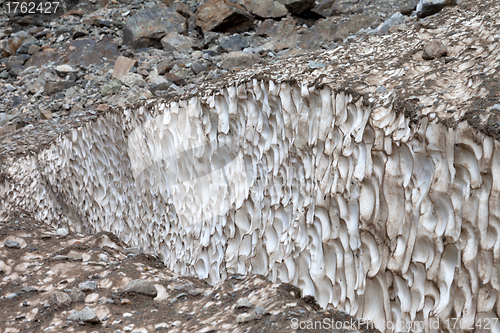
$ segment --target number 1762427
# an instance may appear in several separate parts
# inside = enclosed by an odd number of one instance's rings
[[[51,14],[56,13],[60,3],[61,2],[11,2],[13,1],[4,3],[5,10],[9,14]]]

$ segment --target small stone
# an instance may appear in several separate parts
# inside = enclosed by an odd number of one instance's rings
[[[39,290],[35,288],[30,286],[25,286],[27,287],[24,287],[20,290],[26,293],[32,292],[36,292]]]
[[[123,317],[132,317],[132,314],[130,313],[125,312],[127,313],[123,313]]]
[[[137,86],[141,87],[145,86],[145,81],[142,76],[142,75],[135,73],[128,73],[122,77],[121,82],[125,85],[129,87]]]
[[[238,300],[236,305],[236,309],[244,310],[245,309],[253,308],[254,306],[247,298],[243,298]]]
[[[113,78],[120,80],[122,80],[123,76],[129,73],[130,69],[138,62],[136,60],[128,58],[123,56],[119,56],[115,62],[113,72]]]
[[[75,287],[74,286],[71,290],[70,296],[73,302],[83,302],[85,299],[85,293],[84,293],[79,289]]]
[[[110,110],[110,106],[106,104],[99,104],[96,109],[97,111],[102,112],[106,112]]]
[[[67,235],[68,235],[68,229],[66,228],[60,228],[56,230],[56,234],[57,236],[61,236],[63,237]]]
[[[383,86],[379,86],[375,91],[375,93],[386,93],[389,91]]]
[[[15,241],[8,240],[4,242],[4,246],[8,248],[17,249],[21,249],[21,247],[20,243]]]
[[[71,252],[67,254],[68,258],[74,261],[83,261],[83,257],[80,253],[73,251],[69,251]]]
[[[118,80],[112,80],[104,85],[101,89],[101,95],[105,96],[112,95],[120,91],[122,85],[120,81]]]
[[[261,307],[256,307],[254,310],[255,314],[260,316],[270,314],[268,311]]]
[[[93,310],[88,307],[86,307],[81,311],[72,311],[68,317],[66,318],[69,320],[79,322],[79,321],[93,323],[99,323],[100,321],[96,314]]]
[[[70,306],[72,301],[71,297],[67,294],[63,292],[56,291],[54,294],[54,301],[58,307],[66,307]]]
[[[53,117],[51,112],[50,111],[46,109],[42,109],[40,112],[41,116],[41,118],[45,120],[52,119],[52,117]]]
[[[148,296],[153,297],[153,298],[157,296],[157,290],[153,283],[150,282],[146,280],[139,279],[131,281],[125,285],[122,289],[123,292],[134,292]]]
[[[5,83],[5,88],[9,91],[11,92],[16,90],[16,88],[11,84],[7,83],[6,85]]]
[[[101,296],[97,293],[91,293],[86,296],[84,302],[87,303],[95,303],[99,300],[99,296]]]
[[[53,260],[56,261],[63,261],[68,259],[68,256],[64,255],[57,255],[53,257]]]
[[[500,112],[500,104],[495,104],[492,108],[492,110],[499,110]]]
[[[64,64],[66,65],[60,65],[56,67],[55,68],[56,72],[60,75],[64,75],[75,72],[77,71],[71,66],[69,65]]]
[[[188,50],[192,48],[194,44],[194,40],[190,37],[181,35],[182,34],[174,33],[168,33],[166,36],[161,39],[161,43],[163,47],[166,51],[169,51],[171,47],[178,51]]]
[[[326,65],[325,64],[312,61],[308,61],[308,67],[312,69],[314,69],[326,67]]]
[[[242,323],[251,321],[256,319],[256,316],[251,314],[245,313],[241,314],[239,314],[236,318],[237,323]]]
[[[95,281],[87,281],[80,283],[78,287],[81,291],[85,292],[86,291],[93,291],[97,289],[97,282]]]
[[[437,40],[431,40],[431,41],[425,44],[422,55],[422,58],[426,60],[430,60],[444,56],[448,53],[446,47],[441,41]]]
[[[8,294],[4,297],[7,299],[13,299],[17,297],[18,295],[15,293],[10,293],[12,294]]]
[[[124,298],[122,299],[121,299],[120,303],[123,305],[127,305],[131,304],[131,301],[129,299],[125,298]]]

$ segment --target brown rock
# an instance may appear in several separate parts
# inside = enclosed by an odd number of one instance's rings
[[[430,41],[424,45],[423,53],[422,54],[422,58],[426,60],[430,60],[444,56],[448,53],[446,47],[441,41],[437,40],[432,40]]]
[[[109,105],[105,104],[99,104],[97,108],[96,109],[96,110],[101,112],[105,112],[109,111],[110,107]]]
[[[171,32],[176,32],[182,34],[186,32],[185,18],[173,10],[161,4],[154,7],[145,9],[138,12],[129,18],[124,22],[123,37],[123,44],[127,45],[131,45],[136,48],[150,46],[161,47],[160,39],[168,33]]]
[[[45,83],[44,87],[44,91],[50,94],[56,93],[67,89],[71,87],[75,86],[75,82],[67,81],[57,81],[55,82],[49,81]]]
[[[40,47],[36,45],[31,45],[28,50],[28,54],[32,55],[33,54],[39,51],[40,49]]]
[[[276,1],[270,0],[238,0],[238,4],[242,5],[245,8],[253,14],[263,18],[276,18],[283,17],[288,15],[288,11],[284,5]]]
[[[113,77],[119,80],[121,80],[122,79],[124,75],[128,73],[131,67],[135,65],[137,61],[136,60],[121,56],[119,56],[115,62],[114,67],[113,73]]]
[[[185,80],[174,74],[170,73],[166,73],[164,76],[166,79],[174,83],[179,86],[179,85],[183,85],[186,83]]]
[[[265,37],[271,37],[270,41],[263,45],[264,50],[270,50],[277,52],[289,48],[293,48],[297,43],[300,37],[297,29],[297,25],[295,19],[288,17],[278,21],[270,20],[265,20],[259,27],[256,32],[257,35]]]
[[[52,114],[49,110],[45,109],[42,109],[40,113],[41,113],[41,118],[46,120],[51,119],[52,119]]]
[[[249,30],[253,24],[253,18],[243,7],[227,0],[210,0],[199,7],[196,12],[196,24],[205,32],[209,31],[230,32],[241,32]]]
[[[101,65],[110,63],[116,60],[120,54],[119,54],[117,46],[110,37],[106,36],[100,40],[94,37],[86,39],[73,40],[68,47],[62,60],[63,63],[73,66],[83,65],[83,66],[87,67],[92,64]]]

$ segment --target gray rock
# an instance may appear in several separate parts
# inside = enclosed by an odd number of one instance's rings
[[[195,41],[190,37],[181,35],[177,33],[168,33],[166,36],[161,39],[161,43],[163,48],[167,51],[170,51],[172,47],[176,50],[179,51],[188,50],[192,48],[195,43]]]
[[[142,76],[142,75],[135,73],[128,73],[122,77],[121,82],[125,85],[129,87],[138,86],[142,87],[145,86],[145,81]]]
[[[20,290],[26,293],[32,292],[36,292],[39,290],[35,288],[30,286],[25,286],[27,287],[24,287]]]
[[[96,314],[93,310],[88,307],[86,307],[81,311],[72,311],[69,316],[68,314],[67,320],[78,322],[81,321],[91,323],[99,323],[100,321]]]
[[[131,45],[137,48],[149,46],[160,46],[160,39],[168,33],[170,32],[185,33],[186,29],[185,18],[170,8],[163,5],[156,5],[156,6],[139,11],[124,22],[123,37],[123,44],[127,45]]]
[[[60,228],[56,230],[56,234],[57,236],[61,236],[63,237],[67,235],[68,235],[69,232],[67,228]]]
[[[500,104],[495,104],[492,108],[492,110],[496,110],[500,111]]]
[[[83,302],[85,299],[85,293],[84,293],[79,289],[75,287],[74,286],[71,290],[70,296],[73,302]]]
[[[288,11],[285,6],[277,1],[269,0],[238,0],[237,3],[241,5],[253,14],[262,18],[279,18],[288,15]]]
[[[207,68],[208,67],[204,64],[200,62],[196,62],[191,65],[191,68],[195,74],[197,74],[206,70]]]
[[[253,17],[243,7],[228,0],[210,0],[197,8],[196,15],[196,24],[201,28],[204,33],[208,31],[233,32],[241,32],[249,30],[253,24]]]
[[[120,81],[118,80],[112,80],[104,85],[101,89],[101,95],[106,96],[114,94],[120,91],[122,85]]]
[[[97,282],[95,281],[87,281],[80,283],[78,287],[81,291],[93,291],[97,289]]]
[[[5,83],[5,88],[10,92],[14,91],[17,89],[11,84],[7,83],[6,85]]]
[[[234,35],[233,35],[221,38],[219,41],[219,46],[223,48],[226,52],[239,51],[240,51],[249,46],[249,44],[246,39],[242,36],[238,34]]]
[[[375,91],[375,93],[386,93],[389,91],[383,86],[379,86]]]
[[[261,307],[256,307],[254,310],[255,314],[260,316],[270,314],[267,310]]]
[[[153,283],[150,282],[146,280],[139,279],[128,282],[121,290],[124,292],[135,292],[139,294],[141,294],[152,297],[156,297],[157,295],[157,290]]]
[[[28,36],[28,37],[24,39],[21,45],[17,50],[16,53],[19,54],[24,54],[28,53],[29,49],[37,43],[38,43],[38,40],[35,38],[31,36]]]
[[[447,49],[445,45],[440,41],[435,39],[430,41],[425,44],[423,49],[422,58],[426,60],[430,60],[444,56],[447,54]]]
[[[15,293],[11,293],[13,294],[9,294],[4,297],[7,299],[13,299],[17,297],[18,295]]]
[[[8,248],[19,249],[21,249],[21,247],[20,243],[15,241],[8,240],[4,242],[4,246]]]
[[[271,50],[275,52],[278,52],[282,50],[295,47],[295,46],[299,40],[300,36],[297,29],[297,25],[295,19],[288,17],[280,21],[268,20],[264,20],[259,27],[256,32],[256,36],[271,37],[271,40],[264,44],[262,47],[263,50]]]
[[[237,323],[242,323],[252,321],[256,319],[257,319],[255,315],[246,313],[241,313],[243,314],[239,314],[236,318]]]
[[[452,6],[457,4],[457,0],[420,0],[416,7],[417,15],[420,18],[426,17],[437,13],[447,6]]]
[[[315,0],[277,0],[286,7],[292,14],[299,15],[313,8],[315,3]]]
[[[249,309],[254,307],[254,305],[246,298],[241,298],[243,299],[238,299],[236,306],[236,309],[244,310]]]
[[[55,71],[60,75],[67,75],[67,74],[76,72],[76,68],[75,70],[72,66],[68,65],[64,64],[66,65],[60,65],[55,67]]]
[[[15,65],[8,71],[9,73],[12,77],[16,77],[21,76],[21,75],[24,70],[24,66],[20,65]]]
[[[70,296],[64,292],[56,291],[54,294],[54,301],[58,307],[67,307],[71,305],[72,300]]]
[[[221,68],[228,70],[237,67],[248,67],[260,61],[258,55],[241,52],[230,52],[226,56],[221,63]]]
[[[312,61],[308,61],[308,67],[314,69],[316,69],[326,67],[326,65],[325,64]]]
[[[0,126],[2,126],[8,123],[8,122],[16,117],[16,115],[9,114],[1,112],[0,115]],[[8,247],[7,244],[6,247]]]
[[[396,12],[390,18],[380,25],[377,29],[377,33],[381,34],[385,34],[388,33],[390,27],[403,24],[407,21],[406,20],[405,16],[398,12]]]
[[[76,85],[76,83],[75,82],[67,81],[60,81],[52,82],[54,81],[49,81],[44,84],[44,91],[48,93],[48,94],[52,94],[60,92],[70,88]]]

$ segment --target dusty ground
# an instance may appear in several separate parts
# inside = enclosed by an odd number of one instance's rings
[[[66,230],[58,230],[34,220],[24,213],[16,212],[5,222],[0,222],[0,332],[151,332],[155,331],[178,332],[285,332],[303,331],[297,325],[305,329],[315,323],[317,332],[346,332],[350,330],[332,330],[335,321],[351,322],[351,317],[343,312],[321,310],[314,301],[301,297],[298,289],[288,284],[273,284],[261,276],[231,276],[221,285],[213,287],[197,279],[178,276],[164,268],[162,263],[151,255],[142,253],[136,248],[128,248],[111,234],[101,233],[94,235],[69,233],[65,236],[56,234]],[[133,292],[121,292],[120,288],[135,278],[151,281],[156,288],[158,295],[154,298]],[[72,310],[80,311],[85,307],[92,309],[99,319],[99,323],[67,320]],[[98,286],[95,290],[79,291],[79,284],[94,280]],[[363,332],[376,332],[376,330],[359,329]],[[74,296],[80,293],[80,299]]]

